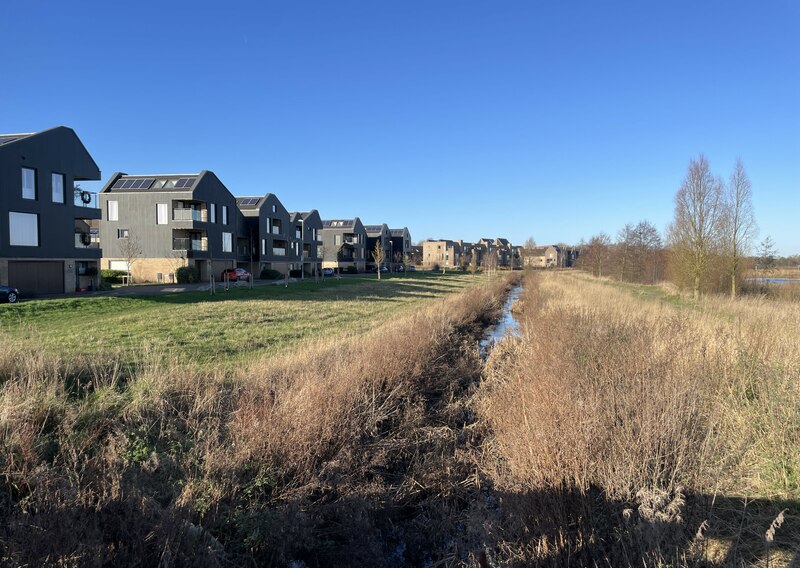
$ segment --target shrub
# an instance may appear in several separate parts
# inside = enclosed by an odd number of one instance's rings
[[[259,278],[265,280],[274,280],[279,278],[283,275],[279,271],[272,269],[268,268],[264,268],[261,272]]]
[[[127,271],[115,270],[104,269],[100,271],[103,280],[108,283],[122,283],[122,276],[127,275]]]
[[[176,278],[177,282],[181,284],[194,283],[199,282],[200,278],[199,272],[196,267],[192,266],[181,266],[176,271]]]

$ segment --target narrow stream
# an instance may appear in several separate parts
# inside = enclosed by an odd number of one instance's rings
[[[513,336],[519,335],[519,325],[511,310],[513,303],[518,300],[523,288],[522,286],[518,286],[512,289],[504,305],[502,315],[499,321],[488,329],[485,338],[481,340],[479,345],[481,352],[487,356],[493,346],[502,341],[505,336],[509,334]]]

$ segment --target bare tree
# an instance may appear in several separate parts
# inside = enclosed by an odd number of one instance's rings
[[[487,274],[490,276],[493,276],[497,268],[498,264],[498,254],[496,250],[488,252],[486,256],[485,262],[485,266],[487,270]]]
[[[126,261],[127,271],[127,278],[129,285],[132,281],[132,269],[133,265],[142,255],[143,251],[137,235],[131,234],[130,231],[127,239],[122,239],[121,250],[123,257]]]
[[[725,223],[724,227],[725,249],[727,260],[727,267],[731,282],[731,297],[735,298],[737,293],[737,279],[741,270],[742,259],[749,252],[752,240],[757,232],[757,228],[752,205],[752,186],[741,159],[739,158],[730,177],[725,198]]]
[[[380,241],[378,239],[372,252],[373,259],[376,264],[376,268],[377,274],[379,281],[381,278],[381,268],[386,256],[385,250],[382,246]]]
[[[585,246],[581,254],[581,265],[589,268],[593,275],[601,277],[610,257],[611,238],[605,233],[600,233],[593,236]]]
[[[708,162],[701,154],[697,160],[691,160],[687,174],[675,198],[675,217],[668,231],[668,240],[678,258],[677,266],[684,271],[691,283],[695,300],[699,298],[703,281],[708,269],[711,257],[719,248],[724,208],[722,196],[722,182],[711,173]]]

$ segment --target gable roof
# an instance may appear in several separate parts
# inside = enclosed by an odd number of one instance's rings
[[[356,219],[335,219],[331,220],[322,220],[323,228],[351,228],[355,226]]]
[[[244,196],[242,197],[236,197],[236,203],[238,208],[243,209],[257,209],[261,207],[267,196],[256,197]]]
[[[147,175],[119,173],[115,174],[101,191],[105,193],[122,193],[163,192],[173,192],[190,191],[197,185],[199,181],[207,172],[203,171],[196,174],[151,174]]]
[[[384,230],[389,228],[384,224],[380,225],[365,225],[364,228],[368,235],[372,236],[382,234]]]
[[[404,237],[408,230],[405,226],[404,228],[400,229],[391,229],[389,230],[392,237]]]
[[[70,136],[77,145],[78,154],[72,155],[72,161],[75,168],[74,178],[76,181],[91,180],[100,180],[101,176],[100,169],[95,161],[73,129],[65,126],[57,126],[45,130],[29,133],[5,134],[0,134],[0,151],[12,146],[16,143],[40,136],[61,136],[65,135]],[[62,149],[66,148],[63,141],[56,141]]]

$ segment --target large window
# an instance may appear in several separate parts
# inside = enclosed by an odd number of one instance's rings
[[[232,233],[222,232],[222,252],[232,252]]]
[[[156,221],[158,225],[163,225],[168,223],[168,204],[164,203],[157,203],[156,206],[156,217],[157,217]]]
[[[224,205],[221,208],[221,221],[223,225],[227,225],[228,223],[228,206]]]
[[[34,169],[26,168],[22,168],[22,197],[26,199],[36,200],[36,172]]]
[[[118,201],[107,201],[107,221],[118,221]]]
[[[13,246],[30,246],[35,247],[39,246],[38,218],[38,214],[33,214],[14,212],[9,212],[9,244]]]
[[[65,177],[63,174],[53,173],[52,176],[52,201],[55,203],[65,203],[65,198],[64,193]]]

